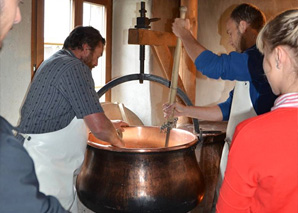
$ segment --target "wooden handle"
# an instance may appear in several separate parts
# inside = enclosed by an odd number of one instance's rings
[[[172,104],[176,101],[175,100],[177,92],[177,87],[179,72],[179,65],[180,61],[181,49],[182,47],[180,38],[177,38],[177,42],[175,50],[173,62],[173,66],[171,80],[170,92],[169,99],[169,103]],[[180,18],[185,19],[187,9],[185,6],[181,6],[180,9]]]

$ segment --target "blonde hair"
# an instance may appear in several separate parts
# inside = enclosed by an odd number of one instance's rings
[[[283,12],[278,15],[264,26],[260,32],[257,38],[256,44],[260,52],[264,53],[265,50],[271,53],[276,46],[281,45],[285,45],[291,48],[292,52],[293,51],[296,62],[298,62],[298,9],[292,9]]]

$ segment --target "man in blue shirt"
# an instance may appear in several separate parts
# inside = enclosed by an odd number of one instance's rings
[[[195,64],[197,69],[203,74],[210,78],[216,79],[220,78],[224,80],[236,80],[235,88],[231,91],[228,99],[224,102],[214,106],[206,107],[192,106],[188,107],[178,103],[170,105],[164,104],[164,110],[165,117],[174,116],[186,116],[204,120],[215,121],[228,120],[225,143],[222,153],[220,165],[219,177],[216,191],[218,192],[222,182],[227,161],[230,143],[233,137],[234,131],[237,124],[246,119],[266,112],[270,111],[276,97],[272,92],[263,70],[263,57],[256,47],[256,39],[259,32],[265,23],[265,17],[261,11],[255,6],[248,4],[239,4],[232,12],[226,25],[227,32],[229,36],[229,41],[236,51],[226,54],[218,55],[208,50],[204,47],[196,40],[191,33],[189,20],[180,19],[176,19],[172,27],[174,34],[180,38],[188,54]],[[214,203],[215,205],[217,197],[215,195]]]
[[[199,43],[191,34],[189,20],[185,20],[177,18],[173,24],[173,31],[177,37],[181,39],[188,54],[195,64],[197,69],[203,74],[210,78],[216,79],[244,81],[248,81],[250,85],[249,93],[252,104],[256,114],[261,114],[270,111],[276,97],[272,92],[269,84],[264,74],[262,66],[263,56],[257,49],[255,45],[257,35],[259,31],[265,23],[265,18],[263,14],[259,9],[252,5],[246,4],[241,4],[233,11],[226,25],[228,34],[230,38],[230,44],[234,47],[236,51],[229,54],[218,55],[208,50]],[[219,121],[224,120],[229,120],[234,90],[232,90],[229,97],[226,101],[215,106],[207,107],[191,106],[189,107],[176,103],[170,106],[167,104],[164,105],[164,112],[166,118],[172,113],[176,116],[184,116],[191,117],[203,120]]]

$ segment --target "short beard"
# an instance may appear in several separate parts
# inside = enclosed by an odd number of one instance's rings
[[[90,51],[89,55],[88,55],[80,60],[87,65],[90,69],[91,70],[95,67],[92,65],[93,51]]]
[[[239,30],[237,31],[239,32],[237,32],[239,40],[237,42],[235,46],[236,53],[237,52],[242,53],[245,49],[246,48],[245,45],[245,40],[242,34],[241,34]]]
[[[239,44],[240,50],[238,50],[242,53],[243,52],[247,49],[245,39],[244,40],[243,35],[242,37],[241,35]]]

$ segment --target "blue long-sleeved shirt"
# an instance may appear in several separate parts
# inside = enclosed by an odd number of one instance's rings
[[[208,50],[204,51],[196,58],[195,63],[197,69],[203,74],[210,78],[216,79],[244,81],[250,81],[250,95],[251,99],[254,109],[258,115],[270,111],[276,97],[273,93],[265,75],[262,64],[263,64],[263,56],[257,49],[255,45],[242,53],[234,52],[227,54],[217,55]],[[228,120],[229,118],[233,95],[233,89],[230,93],[229,98],[224,102],[218,105],[222,112],[223,116],[223,120]]]

